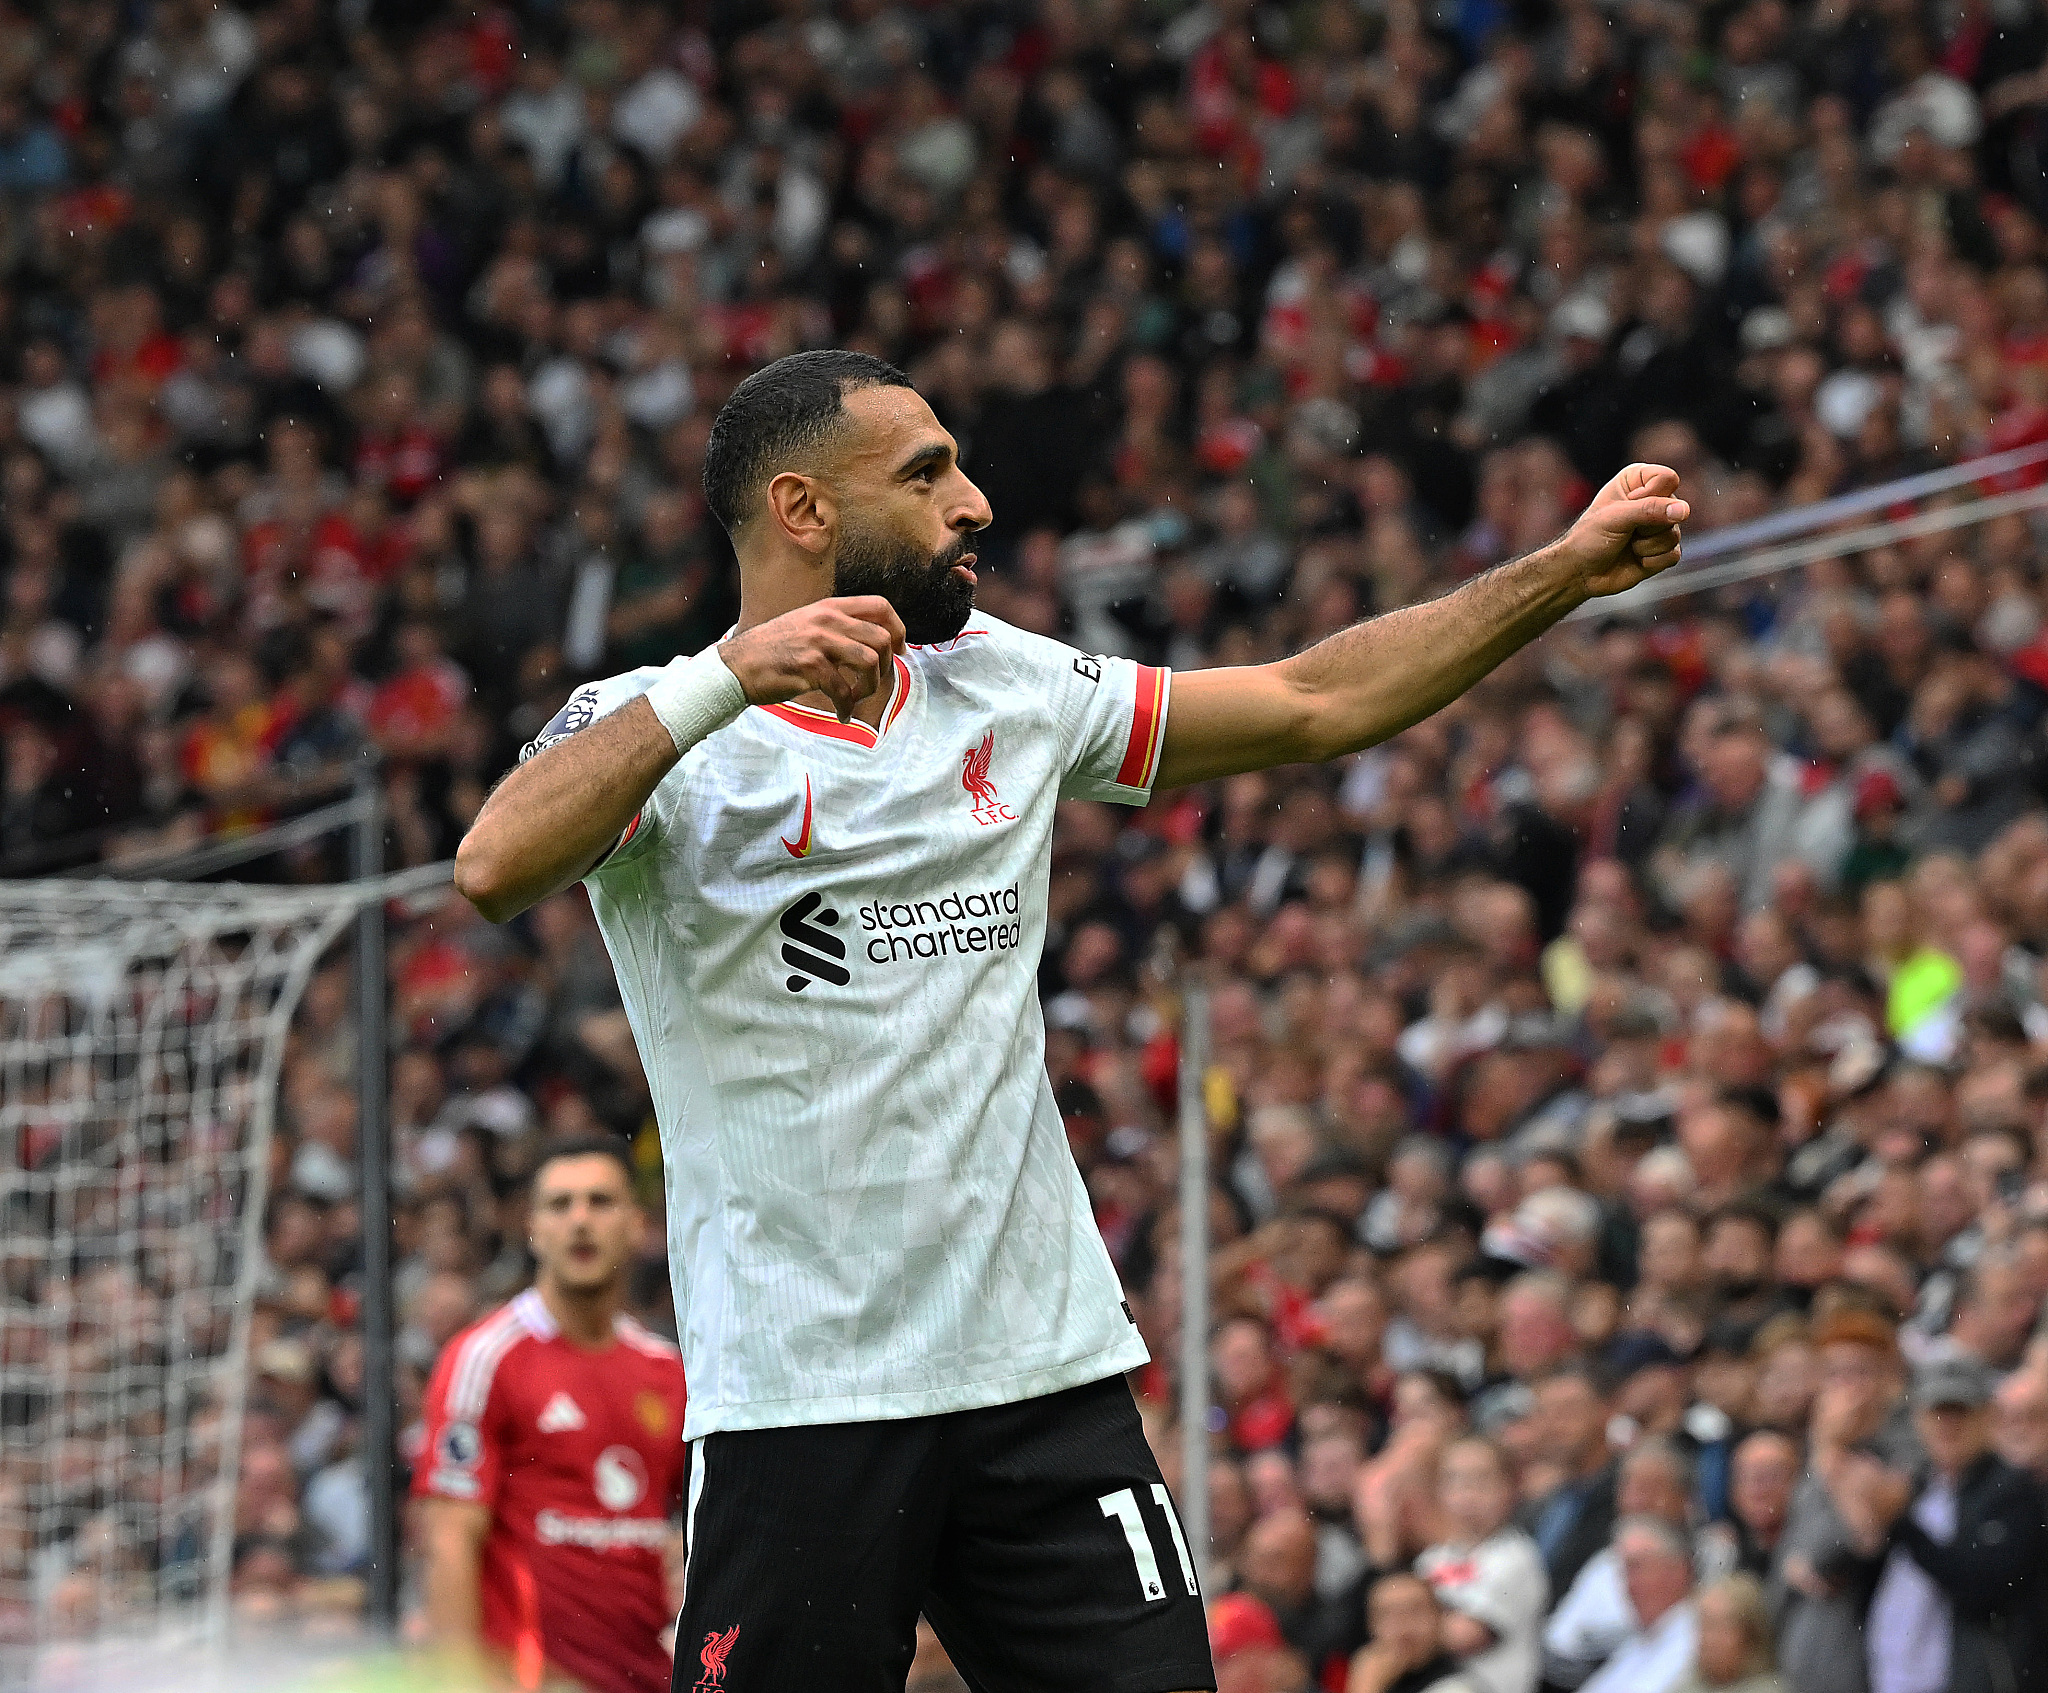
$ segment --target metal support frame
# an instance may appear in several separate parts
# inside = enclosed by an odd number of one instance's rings
[[[393,1287],[385,909],[382,899],[364,902],[355,919],[354,992],[357,1035],[358,1146],[362,1240],[362,1326],[364,1350],[364,1435],[362,1459],[370,1528],[368,1619],[377,1630],[396,1632],[399,1599],[396,1437],[396,1328]],[[384,868],[384,814],[376,760],[367,759],[358,774],[351,871],[358,883],[381,876]]]
[[[1209,1131],[1205,1094],[1210,1038],[1208,997],[1205,988],[1190,985],[1183,994],[1179,1088],[1180,1178],[1179,1182],[1182,1303],[1180,1330],[1180,1396],[1182,1471],[1179,1507],[1200,1587],[1208,1594],[1210,1540],[1208,1331],[1210,1322]]]

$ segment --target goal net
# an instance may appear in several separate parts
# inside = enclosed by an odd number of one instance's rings
[[[235,1474],[278,1077],[292,1015],[314,965],[366,899],[397,891],[382,883],[316,888],[46,881],[0,884],[0,1686],[19,1686],[83,1655],[221,1637],[234,1535]]]

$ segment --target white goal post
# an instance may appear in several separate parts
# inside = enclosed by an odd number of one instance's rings
[[[30,1683],[52,1654],[223,1637],[233,1541],[236,1470],[278,1079],[291,1019],[314,965],[366,905],[446,881],[446,866],[371,881],[311,888],[51,880],[0,883],[0,1686]]]

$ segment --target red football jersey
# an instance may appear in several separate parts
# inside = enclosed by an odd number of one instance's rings
[[[669,1693],[671,1664],[659,1638],[670,1623],[663,1559],[670,1507],[680,1502],[684,1476],[684,1374],[678,1350],[630,1319],[620,1318],[613,1345],[593,1352],[563,1337],[536,1290],[527,1291],[447,1344],[432,1376],[424,1405],[425,1439],[414,1473],[414,1494],[485,1505],[492,1513],[482,1557],[482,1618],[485,1641],[509,1654],[522,1687],[537,1688],[549,1667],[597,1693]]]

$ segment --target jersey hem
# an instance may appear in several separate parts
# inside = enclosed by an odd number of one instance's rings
[[[690,1442],[713,1433],[852,1422],[878,1422],[975,1410],[1034,1399],[1120,1374],[1148,1363],[1151,1355],[1141,1338],[1125,1337],[1104,1350],[1067,1363],[938,1390],[895,1393],[848,1394],[819,1399],[781,1399],[707,1408],[699,1419],[694,1396],[686,1412],[683,1439]]]

